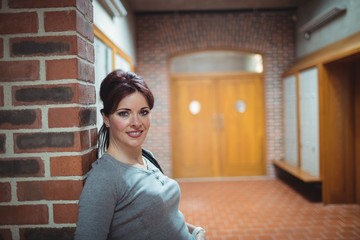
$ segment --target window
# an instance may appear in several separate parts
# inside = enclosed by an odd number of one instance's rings
[[[94,61],[95,69],[95,79],[96,97],[97,119],[97,127],[99,130],[103,123],[101,113],[100,115],[100,110],[103,106],[99,95],[100,85],[105,76],[113,70],[117,69],[121,69],[125,71],[132,71],[133,66],[131,58],[128,56],[118,47],[103,33],[94,25],[94,32],[95,36],[94,40],[95,62]]]
[[[261,54],[242,52],[238,51],[220,50],[213,50],[211,51],[205,51],[192,53],[179,56],[172,59],[171,65],[171,69],[172,73],[199,73],[230,72],[239,72],[263,73],[263,63]]]

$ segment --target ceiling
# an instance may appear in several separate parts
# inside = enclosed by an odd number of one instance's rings
[[[241,10],[261,10],[265,9],[269,10],[274,9],[293,9],[298,7],[310,0],[126,0],[127,3],[134,12],[143,12],[147,13],[154,12],[158,12],[201,11],[218,11]]]

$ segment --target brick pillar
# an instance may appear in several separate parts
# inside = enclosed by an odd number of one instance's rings
[[[77,203],[83,184],[83,176],[95,158],[96,132],[96,113],[95,102],[93,33],[92,29],[93,13],[92,0],[0,0],[0,239],[7,240],[64,239],[72,239],[77,218]]]

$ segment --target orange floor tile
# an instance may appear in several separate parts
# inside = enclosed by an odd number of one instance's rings
[[[180,208],[186,218],[187,222],[202,226],[207,229],[208,240],[298,240],[313,240],[318,239],[325,240],[360,240],[360,205],[351,204],[337,205],[325,205],[319,200],[299,193],[299,189],[292,187],[281,180],[271,179],[269,180],[261,180],[185,181],[179,180],[182,193]],[[309,194],[316,195],[316,190]]]

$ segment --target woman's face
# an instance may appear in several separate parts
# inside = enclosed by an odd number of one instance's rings
[[[115,112],[109,115],[108,117],[104,116],[104,121],[109,127],[110,135],[109,142],[111,146],[113,144],[121,148],[137,147],[141,147],[147,135],[150,125],[151,111],[147,102],[144,96],[140,92],[136,92],[129,95],[120,101]]]

